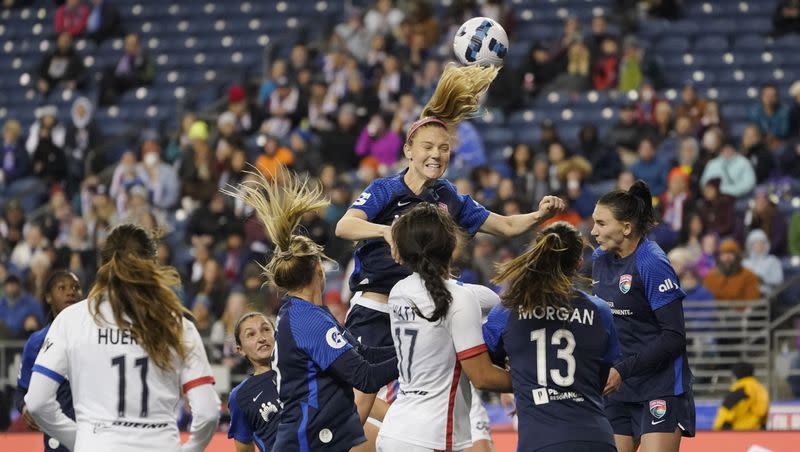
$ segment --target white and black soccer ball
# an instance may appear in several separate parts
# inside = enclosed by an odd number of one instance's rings
[[[501,66],[508,51],[509,45],[507,34],[501,25],[491,18],[483,17],[476,17],[468,20],[458,29],[453,41],[453,47],[457,59],[464,65]]]

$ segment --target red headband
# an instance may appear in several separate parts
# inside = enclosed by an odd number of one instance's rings
[[[435,117],[426,117],[414,122],[410,127],[407,134],[407,140],[409,140],[418,129],[423,126],[430,124],[435,124],[439,125],[447,130],[447,126],[445,122]]]

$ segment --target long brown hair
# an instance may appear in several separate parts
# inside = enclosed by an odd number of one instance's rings
[[[171,349],[183,361],[188,355],[183,340],[183,316],[190,314],[173,290],[181,284],[179,273],[172,267],[158,265],[156,258],[157,243],[143,228],[130,224],[123,224],[113,229],[100,253],[102,266],[98,269],[95,283],[88,296],[91,310],[96,322],[101,316],[98,307],[105,299],[110,303],[116,325],[121,329],[129,329],[133,337],[158,367],[165,371],[173,370]]]
[[[453,252],[458,244],[458,239],[461,233],[459,228],[447,212],[430,203],[420,203],[396,220],[392,227],[392,234],[395,239],[401,259],[411,269],[419,274],[422,279],[435,307],[430,317],[424,316],[415,305],[414,312],[426,320],[434,322],[446,315],[452,301],[452,295],[445,285],[449,273]]]
[[[288,291],[301,288],[311,283],[315,273],[315,266],[320,259],[329,259],[324,255],[322,247],[306,236],[293,234],[304,214],[323,208],[329,204],[329,200],[325,198],[321,184],[311,180],[306,176],[299,176],[289,171],[284,167],[279,167],[278,173],[267,178],[259,172],[251,172],[255,179],[243,182],[234,189],[224,189],[223,193],[238,199],[254,209],[256,214],[264,225],[269,236],[275,245],[275,249],[269,262],[261,267],[270,282],[279,288]]]
[[[501,297],[503,305],[513,310],[519,310],[523,312],[530,312],[536,307],[561,307],[570,305],[570,296],[574,293],[573,282],[578,272],[577,268],[582,256],[584,245],[583,239],[579,231],[566,222],[560,221],[550,225],[543,230],[526,252],[514,259],[497,266],[497,274],[491,281],[495,284],[508,284]]]

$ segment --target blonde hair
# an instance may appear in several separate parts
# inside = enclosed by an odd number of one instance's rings
[[[115,228],[109,235],[105,245],[100,252],[102,265],[98,270],[95,283],[88,296],[94,319],[102,316],[99,312],[98,306],[106,297],[111,306],[116,325],[121,329],[128,329],[137,342],[159,368],[166,371],[173,370],[172,349],[182,361],[188,357],[183,338],[183,316],[190,314],[172,289],[181,285],[180,277],[175,268],[158,265],[156,258],[157,243],[143,228],[125,223]]]
[[[284,290],[294,290],[308,285],[313,278],[315,265],[319,259],[328,259],[323,252],[323,248],[308,237],[293,234],[304,214],[326,207],[330,201],[324,197],[322,185],[311,180],[306,176],[299,176],[280,166],[277,174],[268,179],[259,172],[249,172],[255,179],[245,181],[233,190],[223,189],[223,193],[240,200],[254,209],[256,214],[264,225],[268,234],[275,246],[272,258],[266,265],[260,265],[270,283]]]
[[[479,66],[460,66],[450,63],[445,68],[439,80],[434,93],[421,112],[420,119],[434,117],[446,123],[448,127],[453,127],[466,118],[477,112],[479,107],[480,95],[486,91],[499,72],[500,68],[492,66],[485,67]]]

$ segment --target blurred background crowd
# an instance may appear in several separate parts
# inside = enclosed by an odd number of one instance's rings
[[[375,178],[404,169],[401,149],[406,131],[434,90],[443,66],[452,60],[452,37],[457,26],[472,16],[489,16],[504,25],[512,45],[504,67],[485,97],[481,115],[461,125],[447,177],[490,210],[504,214],[531,212],[546,193],[567,199],[569,209],[552,221],[567,220],[588,234],[595,201],[608,190],[629,187],[638,177],[650,184],[661,222],[651,235],[668,253],[691,300],[771,300],[774,317],[800,301],[800,117],[800,1],[580,0],[416,0],[161,2],[146,0],[3,0],[0,12],[0,117],[2,125],[0,188],[0,339],[23,339],[49,321],[42,294],[48,273],[64,267],[76,273],[87,293],[108,228],[130,221],[160,231],[159,260],[176,267],[183,277],[182,298],[210,345],[211,359],[242,375],[246,369],[232,339],[233,323],[247,309],[277,312],[278,295],[265,286],[257,262],[268,258],[273,245],[248,208],[221,194],[218,189],[250,179],[249,170],[271,175],[279,164],[320,179],[330,197],[330,206],[303,219],[303,228],[339,265],[330,267],[325,303],[342,319],[349,299],[346,282],[353,246],[332,233],[350,203]],[[495,265],[525,248],[529,235],[505,241],[479,234],[460,251],[457,273],[464,281],[489,284]]]

